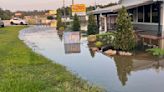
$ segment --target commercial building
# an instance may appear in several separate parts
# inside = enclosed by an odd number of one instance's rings
[[[97,23],[100,33],[104,33],[110,31],[114,31],[116,27],[116,22],[118,11],[124,6],[127,10],[130,16],[131,16],[133,27],[134,25],[134,31],[139,32],[140,37],[144,39],[141,40],[149,41],[146,43],[148,44],[152,43],[162,48],[164,48],[164,40],[163,42],[164,36],[164,0],[120,0],[118,4],[110,7],[104,8],[99,8],[93,11],[89,12],[90,13],[95,14]]]

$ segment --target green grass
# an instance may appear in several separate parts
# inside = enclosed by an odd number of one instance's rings
[[[94,86],[90,86],[86,81],[84,81],[67,71],[66,68],[58,64],[55,64],[50,61],[42,56],[35,53],[25,45],[22,41],[18,39],[19,30],[20,30],[27,27],[24,26],[12,26],[14,27],[10,27],[0,28],[0,92],[101,92],[102,90]]]

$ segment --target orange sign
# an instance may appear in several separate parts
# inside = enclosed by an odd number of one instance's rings
[[[15,16],[22,16],[22,13],[15,13]]]
[[[72,5],[72,12],[86,12],[86,5],[84,4],[75,4],[77,5]]]

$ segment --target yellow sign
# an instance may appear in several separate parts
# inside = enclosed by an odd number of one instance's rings
[[[72,5],[72,12],[86,12],[86,5],[84,4],[75,4],[77,5]]]
[[[50,10],[49,13],[51,15],[56,15],[57,13],[57,11],[55,10]]]
[[[50,26],[52,27],[56,27],[57,26],[57,22],[55,21],[53,22],[51,22]]]

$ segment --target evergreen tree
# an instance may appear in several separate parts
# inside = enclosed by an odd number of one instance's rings
[[[72,30],[75,31],[80,31],[80,22],[78,17],[76,13],[73,19],[73,23]]]
[[[59,30],[59,28],[63,26],[62,19],[61,18],[62,14],[61,16],[61,10],[59,10],[61,9],[57,10],[57,30]]]
[[[94,35],[99,33],[99,31],[96,23],[95,18],[93,14],[91,14],[90,16],[89,14],[88,27],[88,32],[87,30],[88,34],[89,35]]]
[[[132,50],[135,46],[135,40],[136,42],[133,30],[133,26],[132,25],[130,16],[129,16],[127,11],[125,7],[121,7],[123,8],[119,10],[121,11],[119,11],[116,23],[116,31],[117,31],[115,39],[115,49],[118,49],[127,51]]]

